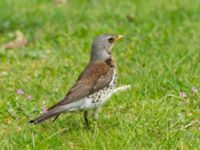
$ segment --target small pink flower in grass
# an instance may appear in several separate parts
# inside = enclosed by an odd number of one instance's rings
[[[18,89],[17,92],[18,95],[20,95],[24,94],[24,91],[22,89]]]
[[[42,109],[42,112],[45,113],[48,111],[47,107],[44,106]]]
[[[198,93],[198,89],[197,88],[193,86],[192,89],[192,93],[194,94]]]
[[[28,95],[27,98],[28,100],[32,100],[32,96],[30,95]]]
[[[185,92],[180,92],[179,95],[181,98],[186,98],[187,96]]]

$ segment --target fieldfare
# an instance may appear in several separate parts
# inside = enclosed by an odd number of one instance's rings
[[[92,109],[94,110],[94,118],[97,119],[99,110],[112,94],[115,87],[116,79],[116,66],[114,61],[112,57],[112,47],[116,41],[123,37],[120,35],[103,34],[95,38],[92,45],[91,50],[91,55],[90,60],[88,64],[82,72],[78,78],[75,84],[61,101],[49,108],[47,112],[43,113],[42,115],[35,119],[30,121],[30,123],[38,124],[50,118],[54,117],[56,119],[61,113],[66,112],[79,111],[83,111],[85,121],[88,126],[88,111]]]

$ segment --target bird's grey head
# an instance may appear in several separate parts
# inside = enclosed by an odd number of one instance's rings
[[[104,34],[102,35],[101,35],[95,38],[95,40],[93,41],[91,53],[91,61],[106,60],[111,57],[112,47],[114,45],[115,41],[116,41],[122,38],[122,35],[114,35],[108,34]]]

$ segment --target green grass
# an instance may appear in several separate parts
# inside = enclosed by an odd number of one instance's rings
[[[8,50],[0,49],[0,72],[7,72],[7,75],[0,75],[0,141],[1,149],[8,149],[25,150],[34,149],[42,150],[49,149],[85,149],[89,150],[98,149],[200,149],[200,94],[192,94],[191,90],[193,86],[200,90],[200,0],[175,0],[171,1],[151,0],[147,1],[137,0],[118,1],[114,0],[104,0],[100,1],[94,0],[68,0],[66,4],[58,6],[54,4],[49,0],[0,0],[0,44],[4,43],[12,39],[12,35],[17,29],[25,34],[29,41],[29,45],[25,48]],[[95,36],[104,33],[124,34],[125,38],[114,46],[113,53],[118,69],[118,85],[130,84],[133,88],[112,97],[102,109],[97,123],[92,122],[92,130],[84,129],[82,113],[73,113],[62,115],[55,123],[47,122],[41,125],[34,126],[26,123],[37,116],[41,110],[43,101],[49,106],[61,99],[73,84],[80,72],[89,61],[90,46]],[[16,94],[16,89],[23,89],[26,93],[20,96]],[[187,98],[180,98],[178,94],[182,91],[187,94]],[[27,95],[32,95],[33,100],[27,100]],[[127,15],[133,17],[133,21],[127,20]]]

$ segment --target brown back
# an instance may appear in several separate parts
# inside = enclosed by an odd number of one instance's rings
[[[95,92],[109,84],[112,79],[115,67],[113,60],[110,58],[104,62],[101,61],[97,62],[90,62],[86,67],[77,80],[75,85],[72,87],[64,98],[64,99],[50,108],[49,109],[49,110],[58,106],[59,106],[75,102],[80,99],[85,97]]]

